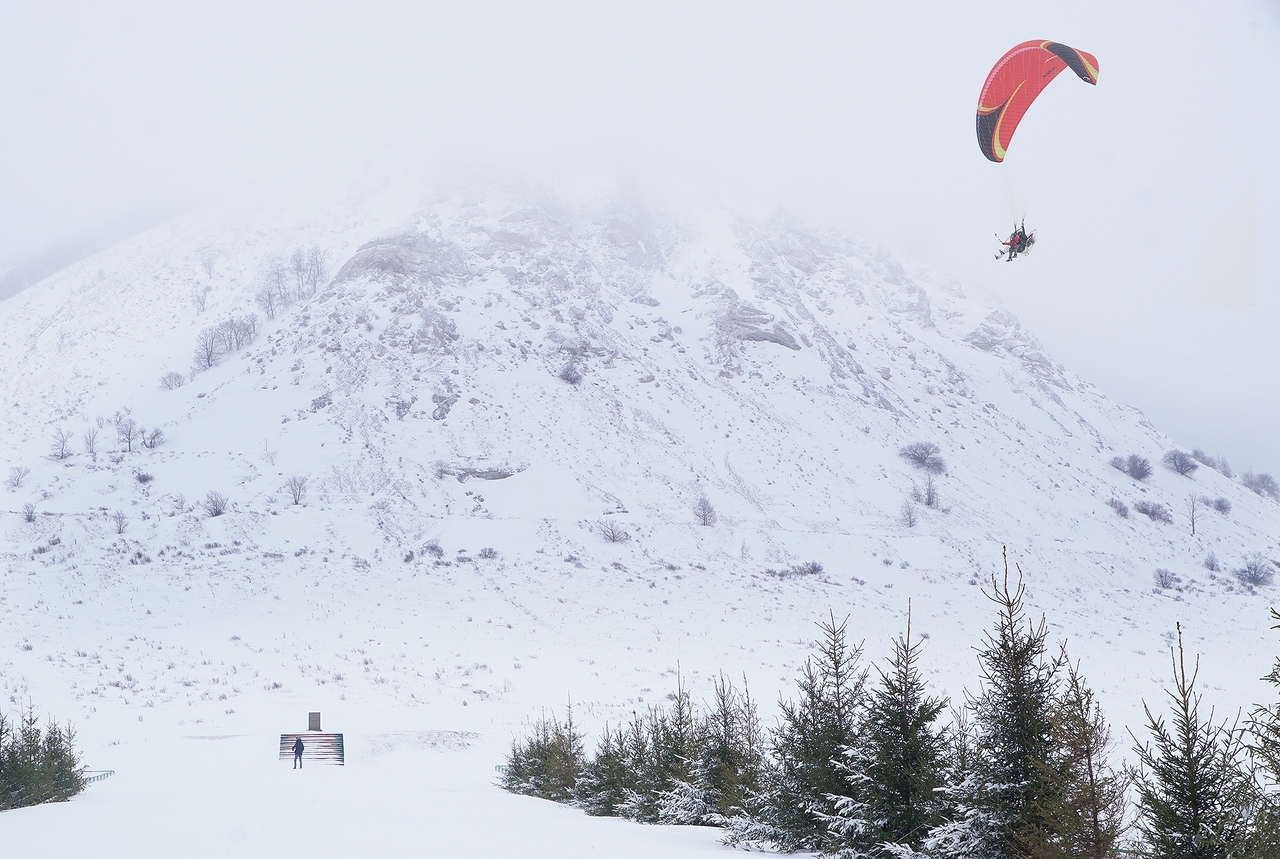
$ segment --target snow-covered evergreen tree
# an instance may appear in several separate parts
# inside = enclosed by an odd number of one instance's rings
[[[566,720],[562,723],[554,715],[541,717],[534,725],[529,735],[522,739],[514,739],[500,782],[501,786],[511,792],[564,802],[571,800],[576,782],[583,765],[583,736],[575,727],[571,705],[566,712]]]
[[[889,671],[880,671],[879,683],[868,692],[856,742],[845,750],[843,763],[850,794],[836,799],[835,812],[826,821],[830,833],[826,850],[850,857],[877,857],[890,855],[884,844],[897,844],[917,851],[930,830],[940,822],[941,803],[938,792],[943,783],[947,741],[945,730],[935,724],[947,701],[942,698],[929,696],[918,668],[921,643],[911,641],[910,611],[906,634],[895,641]]]
[[[1227,721],[1215,722],[1212,712],[1206,720],[1199,715],[1201,695],[1194,691],[1200,665],[1187,674],[1179,624],[1177,651],[1170,650],[1173,663],[1172,724],[1153,714],[1144,702],[1151,741],[1134,746],[1140,765],[1134,776],[1137,790],[1137,827],[1148,855],[1156,859],[1234,859],[1243,855],[1248,833],[1247,818],[1256,794],[1245,766],[1242,736]]]
[[[626,741],[622,730],[614,731],[606,724],[593,756],[585,763],[574,789],[574,802],[591,816],[615,816],[624,801],[629,778]]]
[[[838,623],[832,618],[819,624],[823,637],[816,657],[807,660],[798,683],[799,701],[780,701],[781,719],[772,736],[773,764],[766,768],[760,789],[748,802],[755,812],[734,821],[727,839],[729,843],[765,842],[785,851],[824,848],[829,840],[825,821],[836,813],[836,803],[850,790],[841,770],[841,753],[854,742],[862,703],[867,672],[858,668],[861,648],[847,644],[847,619]]]
[[[678,780],[676,786],[665,796],[660,815],[663,822],[724,826],[731,817],[742,812],[750,795],[759,788],[764,759],[762,736],[754,703],[745,687],[741,696],[723,674],[715,683],[713,708],[701,722],[696,758],[691,763],[689,781]]]
[[[1045,859],[1112,859],[1117,856],[1118,842],[1124,830],[1125,794],[1128,781],[1124,773],[1111,767],[1106,758],[1112,746],[1110,728],[1077,666],[1068,661],[1064,650],[1063,661],[1067,667],[1067,675],[1054,725],[1054,753],[1046,773],[1059,784],[1054,804],[1044,810],[1048,825],[1044,840],[1032,843],[1033,855]]]
[[[972,771],[950,791],[956,809],[951,823],[930,841],[947,856],[969,859],[1020,859],[1032,855],[1033,846],[1051,840],[1053,833],[1051,810],[1057,804],[1060,785],[1052,770],[1055,753],[1054,719],[1059,705],[1061,660],[1046,656],[1047,628],[1043,617],[1034,625],[1025,616],[1021,570],[1016,587],[1010,587],[1007,559],[1003,582],[993,576],[988,597],[999,609],[998,623],[979,652],[982,685],[980,693],[968,701],[974,728]]]
[[[1249,724],[1249,753],[1255,769],[1255,778],[1259,789],[1256,812],[1250,837],[1251,842],[1257,845],[1276,845],[1274,852],[1280,857],[1280,702],[1267,705],[1260,705],[1252,712]],[[1270,673],[1262,678],[1280,691],[1280,659],[1277,659]],[[1280,629],[1280,612],[1273,608],[1270,618],[1278,623],[1272,629]]]

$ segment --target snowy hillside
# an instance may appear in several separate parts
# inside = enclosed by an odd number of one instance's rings
[[[61,808],[5,815],[39,831],[35,820],[106,820],[96,803],[141,798],[182,777],[156,763],[197,754],[190,736],[228,739],[235,755],[207,757],[217,779],[235,784],[234,766],[274,768],[275,734],[297,729],[309,709],[347,733],[350,774],[395,758],[397,779],[414,780],[405,758],[456,776],[472,807],[518,801],[488,785],[513,732],[542,709],[572,701],[589,730],[663,698],[679,666],[696,698],[717,672],[744,673],[766,706],[789,689],[816,631],[813,622],[833,611],[877,660],[902,628],[909,598],[937,691],[956,696],[977,683],[972,647],[991,623],[979,586],[998,568],[1006,544],[1029,584],[1028,602],[1066,639],[1116,725],[1140,726],[1141,698],[1156,705],[1175,620],[1202,655],[1209,702],[1232,711],[1266,695],[1257,680],[1275,652],[1265,610],[1270,592],[1253,593],[1231,574],[1253,551],[1277,558],[1276,502],[1207,466],[1184,477],[1159,464],[1172,447],[1189,450],[1042,353],[1034,337],[990,304],[970,298],[948,277],[879,249],[782,220],[754,223],[725,214],[681,222],[621,202],[579,207],[490,191],[423,202],[384,194],[303,215],[271,210],[249,218],[197,211],[114,247],[0,303],[1,473],[10,475],[0,529],[0,710],[27,700],[76,725],[89,766],[118,772]],[[203,330],[255,312],[257,339],[191,369]],[[318,248],[328,263],[314,291],[287,267],[295,250]],[[946,472],[917,469],[898,452],[916,442],[936,444]],[[1153,473],[1139,482],[1109,463],[1133,453],[1151,460]],[[288,299],[258,299],[284,260]],[[673,837],[694,852],[719,849],[705,832]],[[1193,536],[1188,498],[1225,499],[1222,513],[1198,500]],[[1134,505],[1164,505],[1172,522],[1147,518]],[[135,421],[139,440],[118,439],[117,423]],[[208,515],[215,492],[228,501],[224,515]],[[284,789],[263,771],[262,796]],[[1154,588],[1157,568],[1170,571],[1169,588]],[[185,384],[166,389],[164,373],[181,373]]]

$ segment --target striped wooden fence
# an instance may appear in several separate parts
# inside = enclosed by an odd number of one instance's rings
[[[344,765],[345,759],[343,733],[301,732],[280,735],[279,758],[285,760],[293,760],[293,746],[296,739],[301,738],[304,745],[303,761],[340,765]]]

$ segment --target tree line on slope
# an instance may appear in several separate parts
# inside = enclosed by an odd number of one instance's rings
[[[1258,708],[1243,725],[1201,716],[1196,667],[1188,670],[1178,636],[1168,719],[1146,707],[1148,740],[1134,738],[1135,767],[1113,766],[1111,730],[1084,676],[1063,650],[1050,652],[1044,617],[1034,623],[1026,617],[1021,577],[1011,586],[1007,568],[1003,582],[993,577],[987,594],[998,610],[998,620],[978,651],[982,683],[951,711],[950,724],[940,722],[949,701],[930,694],[918,667],[922,644],[907,632],[896,640],[885,671],[861,668],[861,648],[847,642],[846,622],[823,621],[817,652],[800,671],[796,699],[781,701],[777,726],[763,730],[749,694],[720,677],[707,713],[699,713],[680,680],[666,707],[653,707],[616,729],[607,726],[590,756],[569,708],[565,720],[545,716],[513,743],[499,783],[507,790],[576,805],[589,814],[619,816],[643,822],[719,826],[725,830],[724,843],[742,848],[813,852],[845,859],[1118,859],[1124,853],[1169,859],[1274,859],[1280,852],[1280,706]],[[1267,680],[1280,688],[1279,660]]]

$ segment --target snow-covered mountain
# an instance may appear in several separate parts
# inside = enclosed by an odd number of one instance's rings
[[[354,750],[423,745],[428,731],[469,737],[481,775],[528,717],[571,700],[588,729],[663,697],[679,667],[697,697],[719,670],[746,675],[764,703],[789,690],[822,616],[844,614],[874,660],[903,625],[909,598],[936,688],[954,697],[977,684],[972,648],[991,619],[979,586],[1000,569],[1003,544],[1027,578],[1029,601],[1082,663],[1114,723],[1139,728],[1142,697],[1159,706],[1174,623],[1181,620],[1215,702],[1232,710],[1266,694],[1255,679],[1271,667],[1266,591],[1243,587],[1231,573],[1251,552],[1277,558],[1276,501],[1209,466],[1183,477],[1159,462],[1168,449],[1191,450],[1054,361],[1016,320],[946,276],[876,247],[779,219],[758,223],[724,214],[672,220],[625,200],[584,206],[485,190],[430,199],[371,194],[306,214],[269,209],[248,217],[195,211],[79,263],[0,304],[4,519],[0,589],[0,706],[30,700],[77,725],[91,767],[185,735],[262,735],[294,729],[302,712],[321,709]],[[257,313],[237,348],[215,344],[192,364],[204,331]],[[899,453],[913,442],[937,445],[938,467],[921,470]],[[1140,482],[1110,464],[1133,453],[1151,461],[1154,473]],[[313,247],[328,264],[320,279],[300,267]],[[1167,509],[1169,523],[1136,513],[1137,505]],[[118,438],[122,421],[144,431],[136,440]]]

